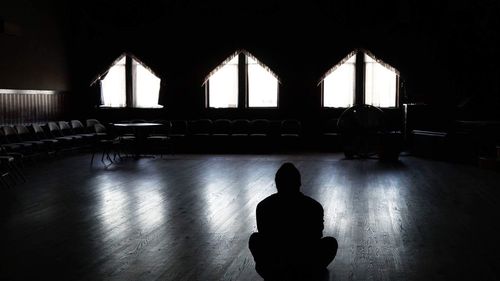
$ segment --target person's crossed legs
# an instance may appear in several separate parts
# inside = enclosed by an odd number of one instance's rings
[[[249,247],[256,264],[256,270],[265,280],[283,279],[284,275],[291,274],[290,275],[315,273],[325,269],[332,262],[336,255],[338,247],[337,239],[330,237],[322,237],[315,245],[311,245],[306,249],[302,249],[293,243],[289,243],[289,249],[284,249],[279,247],[263,237],[260,233],[254,233],[250,236],[249,243]]]

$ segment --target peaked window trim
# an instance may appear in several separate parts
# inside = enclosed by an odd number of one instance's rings
[[[365,104],[365,86],[366,82],[365,63],[365,59],[364,55],[367,55],[375,61],[396,74],[396,83],[395,88],[396,92],[395,99],[395,106],[387,107],[382,108],[399,108],[400,96],[400,89],[401,85],[400,74],[399,70],[388,64],[376,57],[373,53],[365,49],[359,48],[352,51],[345,57],[326,72],[320,79],[316,85],[321,87],[321,108],[341,108],[339,107],[324,107],[324,82],[325,78],[346,62],[353,56],[356,55],[354,96],[353,98],[354,104]]]
[[[281,81],[277,75],[266,65],[249,52],[243,49],[239,49],[233,53],[209,73],[204,79],[203,85],[205,88],[205,109],[241,109],[243,108],[248,109],[279,109],[280,93],[280,87]],[[209,80],[215,73],[237,56],[238,56],[238,102],[236,107],[223,107],[225,108],[209,107],[209,101],[210,96],[209,89]],[[248,83],[249,79],[248,74],[248,57],[254,60],[277,80],[276,99],[276,106],[260,107],[257,106],[249,107],[249,88]]]

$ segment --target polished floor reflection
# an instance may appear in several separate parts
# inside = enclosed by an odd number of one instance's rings
[[[156,159],[126,160],[110,167],[89,166],[90,154],[71,155],[26,167],[28,182],[11,189],[0,190],[2,243],[0,273],[0,280],[261,280],[254,269],[254,263],[247,246],[249,236],[255,229],[255,208],[258,202],[275,191],[274,176],[281,163],[289,161],[294,162],[302,174],[302,191],[320,202],[325,210],[325,235],[336,236],[339,243],[338,255],[329,268],[329,280],[498,280],[500,260],[496,226],[499,220],[500,173],[471,167],[402,156],[400,163],[387,164],[372,160],[343,160],[339,154],[263,155],[179,155]]]

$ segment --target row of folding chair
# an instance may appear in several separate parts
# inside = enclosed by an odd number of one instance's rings
[[[92,145],[96,141],[98,137],[95,133],[87,132],[87,128],[78,120],[72,120],[71,123],[65,121],[53,122],[49,122],[45,125],[36,124],[26,125],[4,126],[0,127],[0,144],[8,151],[21,153],[26,156],[30,156],[42,153],[47,154],[69,148],[78,148],[83,146]]]
[[[198,119],[196,120],[153,120],[148,122],[162,123],[164,125],[152,131],[152,135],[190,136],[199,135],[231,135],[246,136],[255,135],[278,136],[289,136],[294,135],[298,136],[302,134],[301,122],[294,119],[279,120],[257,119],[253,120],[243,119],[237,119],[233,120],[227,119],[217,119],[212,121],[211,119]],[[148,121],[141,119],[136,119],[128,121],[120,121],[120,123],[128,122],[132,123]]]
[[[282,148],[290,146],[296,147],[299,145],[302,133],[301,121],[293,119],[279,120],[257,119],[252,120],[244,119],[217,119],[212,121],[211,119],[198,119],[196,120],[153,120],[149,122],[158,122],[163,124],[152,131],[147,139],[153,143],[162,144],[158,140],[162,138],[168,138],[163,143],[163,148],[166,144],[169,151],[174,151],[185,150],[194,151],[198,150],[205,151],[242,151],[268,147],[274,149],[280,147]],[[146,120],[132,120],[129,122],[145,122]]]

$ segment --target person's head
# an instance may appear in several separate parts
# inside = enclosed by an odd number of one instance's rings
[[[283,194],[289,194],[296,193],[300,192],[301,180],[300,172],[298,170],[292,163],[288,162],[282,165],[278,170],[275,176],[275,181],[278,193]]]

